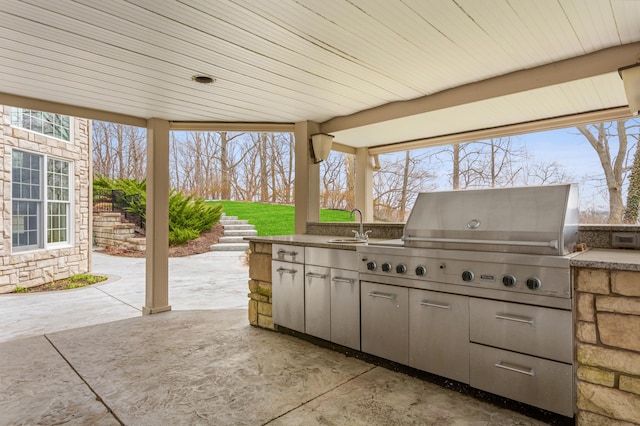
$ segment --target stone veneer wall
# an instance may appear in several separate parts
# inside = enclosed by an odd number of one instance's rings
[[[272,244],[260,242],[250,242],[249,253],[249,298],[248,312],[250,324],[264,328],[270,329],[274,329],[274,325],[272,319],[272,287],[271,280]]]
[[[36,286],[54,280],[63,279],[75,274],[90,271],[90,208],[91,156],[89,139],[91,130],[89,120],[73,118],[73,142],[67,142],[17,128],[10,127],[10,107],[0,105],[0,181],[3,197],[1,201],[2,233],[0,237],[0,293],[12,292],[17,286],[26,287]],[[74,179],[73,200],[74,233],[72,246],[50,250],[38,250],[15,254],[11,254],[11,212],[12,152],[14,148],[34,153],[50,155],[73,162]]]
[[[640,272],[598,269],[581,268],[576,271],[576,294],[577,384],[577,424],[582,425],[640,425]]]

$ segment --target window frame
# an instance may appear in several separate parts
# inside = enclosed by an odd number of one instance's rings
[[[74,137],[74,117],[61,114],[46,112],[32,109],[12,107],[10,113],[10,119],[11,127],[20,129],[44,136],[53,139],[65,142],[66,143],[73,143]],[[13,120],[20,114],[24,114],[26,112],[38,112],[36,113],[51,115],[53,119],[53,122],[48,120],[45,122],[52,126],[53,130],[52,134],[45,133],[41,131],[35,130],[32,128],[23,126],[24,121],[19,122]],[[69,140],[64,139],[55,135],[55,126],[62,126],[55,121],[57,121],[63,118],[63,117],[68,119],[68,130]],[[31,113],[28,117],[33,117]]]
[[[11,209],[11,252],[16,254],[34,251],[72,247],[74,243],[74,178],[74,161],[40,153],[35,153],[20,149],[13,149],[11,153],[12,163],[11,186]],[[40,165],[38,184],[39,198],[14,198],[14,168],[13,163],[16,152],[23,153],[37,157]],[[15,202],[29,202],[36,203],[37,213],[36,217],[37,243],[20,246],[14,245],[14,224],[17,217],[15,213]],[[51,162],[58,162],[66,165],[66,173],[57,173],[60,178],[61,186],[49,185]],[[62,227],[58,218],[56,231],[66,231],[65,240],[50,242],[50,234],[54,217],[65,219]],[[66,212],[54,216],[50,214],[51,207],[55,205],[66,205]],[[58,188],[62,196],[66,195],[66,199],[59,200],[52,195]],[[66,189],[65,195],[62,176],[67,176]],[[52,176],[56,176],[55,171]]]

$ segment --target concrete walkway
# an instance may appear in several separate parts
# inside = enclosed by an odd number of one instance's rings
[[[52,292],[0,295],[0,311],[2,315],[2,326],[0,330],[0,342],[25,337],[41,335],[64,330],[140,316],[145,297],[145,259],[111,256],[93,252],[93,273],[109,275],[109,281],[89,287],[59,292]],[[169,302],[174,310],[247,309],[248,267],[245,262],[245,254],[236,252],[211,252],[193,256],[169,259]]]

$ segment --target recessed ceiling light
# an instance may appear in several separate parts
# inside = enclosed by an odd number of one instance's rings
[[[197,74],[192,76],[192,80],[199,83],[204,84],[211,84],[215,82],[216,81],[213,77],[203,74]]]

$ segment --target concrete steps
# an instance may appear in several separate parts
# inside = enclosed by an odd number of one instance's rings
[[[210,249],[213,251],[246,251],[249,247],[249,243],[242,239],[246,236],[254,236],[258,234],[254,226],[249,224],[247,220],[240,220],[235,216],[227,216],[223,214],[219,222],[224,227],[224,236],[220,238],[218,243],[211,246]]]

